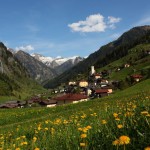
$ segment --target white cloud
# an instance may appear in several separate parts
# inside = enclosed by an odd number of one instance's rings
[[[117,23],[121,21],[121,18],[117,17],[119,18],[116,18],[112,16],[108,16],[108,22],[109,24],[113,24]]]
[[[91,15],[87,17],[86,18],[84,21],[79,21],[75,23],[69,24],[68,23],[68,27],[69,27],[73,30],[71,31],[78,32],[103,32],[108,28],[114,29],[115,28],[115,24],[121,21],[121,18],[116,18],[112,16],[108,16],[108,20],[106,21],[105,22],[105,17],[100,14],[93,14],[95,15]]]
[[[15,50],[19,51],[18,50],[26,51],[27,52],[35,50],[33,49],[35,48],[31,45],[27,45],[25,46],[16,47]]]
[[[71,31],[80,32],[104,32],[106,28],[107,27],[105,22],[104,21],[104,17],[102,15],[98,14],[93,14],[95,15],[91,15],[87,17],[85,21],[80,21],[76,23],[74,23],[67,25],[73,30]]]

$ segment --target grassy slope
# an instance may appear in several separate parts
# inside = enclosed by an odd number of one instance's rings
[[[98,69],[97,68],[97,72],[99,72],[103,70],[111,70],[112,72],[109,76],[110,79],[117,80],[125,80],[125,78],[129,75],[139,73],[144,69],[148,69],[150,66],[150,56],[147,56],[143,58],[140,58],[141,50],[147,51],[146,50],[150,49],[150,44],[141,44],[129,50],[129,54],[128,55],[124,57],[119,59],[119,60],[113,62],[108,65],[105,66],[105,67]],[[129,63],[131,62],[134,64],[132,65],[128,68],[124,68],[117,72],[114,70],[118,67],[124,66],[124,64]]]
[[[87,109],[96,103],[99,105],[102,105],[107,102],[107,103],[111,103],[115,104],[118,98],[122,98],[124,101],[124,97],[129,98],[134,95],[141,92],[149,92],[150,86],[150,79],[147,79],[147,80],[140,82],[131,87],[126,89],[122,91],[117,92],[113,94],[108,97],[105,97],[100,99],[96,99],[91,101],[85,102],[80,103],[71,105],[59,106],[54,108],[48,109],[50,108],[35,108],[17,109],[8,109],[0,110],[1,115],[0,122],[1,128],[2,128],[8,125],[19,124],[19,122],[29,121],[30,122],[38,120],[41,120],[42,118],[46,119],[47,117],[52,116],[55,118],[61,114],[61,115],[65,114],[69,112],[70,115],[79,110],[86,109]],[[14,114],[13,116],[10,114]],[[8,117],[4,117],[4,115],[6,116]],[[22,115],[23,114],[25,115]]]
[[[97,150],[102,149],[115,149],[117,148],[112,146],[112,141],[122,135],[128,135],[131,139],[132,144],[126,145],[127,149],[142,149],[148,145],[149,139],[148,141],[149,134],[145,135],[144,140],[139,134],[143,133],[148,133],[149,128],[145,121],[143,117],[139,115],[142,110],[146,110],[150,111],[150,106],[149,99],[145,99],[145,97],[148,97],[150,86],[150,78],[133,86],[123,91],[118,92],[108,97],[93,100],[76,104],[72,104],[63,106],[59,106],[54,108],[40,108],[22,109],[18,109],[0,110],[0,132],[4,138],[6,138],[5,145],[4,143],[5,148],[12,148],[12,144],[15,143],[15,148],[19,147],[24,150],[29,149],[33,149],[37,147],[41,149],[44,148],[51,150],[64,149],[83,149],[79,146],[81,142],[82,143],[88,143],[87,149],[93,149]],[[126,113],[126,109],[138,114],[133,117],[131,119],[125,118],[123,114]],[[116,121],[112,118],[114,112],[120,113],[121,122]],[[89,131],[84,132],[83,127],[87,127],[88,125],[92,127],[92,129],[88,129]],[[123,124],[124,128],[122,129],[116,129],[117,124]],[[21,142],[26,141],[30,144],[20,146]],[[32,141],[34,136],[37,138],[37,142],[33,144]],[[82,139],[81,137],[82,134],[86,134],[88,138]],[[132,119],[135,120],[137,124],[136,125],[136,130],[133,122],[132,124]],[[107,124],[103,126],[103,120],[106,120]],[[139,93],[143,93],[140,98]],[[121,145],[120,148],[124,148]],[[133,107],[132,109],[129,107]],[[19,141],[17,140],[19,137]]]
[[[2,135],[1,141],[4,137],[4,149],[12,147],[14,143],[16,148],[21,148],[22,150],[40,148],[40,149],[45,148],[50,150],[65,149],[73,149],[71,150],[82,149],[79,144],[84,142],[87,146],[87,150],[93,149],[97,150],[102,149],[116,149],[116,147],[112,146],[112,142],[121,135],[125,135],[131,138],[131,144],[127,145],[125,149],[142,149],[148,145],[149,139],[148,141],[149,134],[145,135],[144,139],[138,134],[148,133],[149,128],[143,117],[139,114],[142,110],[146,110],[150,111],[150,106],[149,99],[145,99],[145,97],[148,97],[150,86],[150,78],[133,86],[123,91],[114,94],[108,97],[103,98],[81,103],[55,107],[56,108],[42,108],[20,109],[0,110],[0,132]],[[136,111],[137,114],[131,118],[125,118],[123,114],[126,113],[126,109],[131,111],[132,113]],[[114,112],[120,113],[121,122],[115,121],[112,116]],[[123,129],[116,129],[117,124],[123,124]],[[34,137],[38,138],[36,143],[32,142]],[[142,97],[138,96],[140,91],[144,92],[143,93]],[[86,134],[87,138],[81,138],[82,134]],[[132,119],[136,121],[136,130],[134,123],[132,123]],[[89,131],[84,131],[89,126],[93,128],[87,130]],[[23,144],[24,141],[30,144]],[[123,146],[118,146],[121,148],[122,150]],[[129,107],[133,107],[132,109]]]
[[[24,100],[33,95],[41,93],[48,91],[45,89],[40,85],[31,79],[29,78],[23,78],[21,79],[17,80],[19,81],[15,80],[15,81],[20,87],[19,89],[13,90],[13,96],[12,94],[5,96],[0,96],[0,103],[1,103],[12,100]],[[5,87],[4,85],[3,88]]]

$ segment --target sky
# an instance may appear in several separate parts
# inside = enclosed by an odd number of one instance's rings
[[[102,46],[116,39],[123,33],[132,28],[136,26],[150,25],[150,0],[0,0],[0,41],[4,43],[7,47],[16,50],[23,50],[29,53],[37,53],[41,54],[45,56],[54,57],[60,56],[64,57],[79,56],[85,57],[98,50]]]

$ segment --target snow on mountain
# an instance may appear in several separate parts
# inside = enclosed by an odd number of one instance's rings
[[[76,56],[65,58],[64,58],[60,56],[58,56],[55,58],[42,56],[41,54],[34,54],[36,53],[30,55],[35,58],[48,66],[52,68],[58,67],[59,66],[70,60],[72,64],[74,64],[76,59],[77,58],[80,56]]]

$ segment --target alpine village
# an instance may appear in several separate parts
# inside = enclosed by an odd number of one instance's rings
[[[1,41],[0,46],[0,150],[78,150],[82,149],[87,150],[146,150],[150,150],[150,26],[146,25],[132,28],[121,35],[118,39],[103,46],[98,50],[89,55],[87,58],[78,57],[68,60],[60,65],[51,67],[39,58],[44,57],[39,54],[30,54],[21,50],[17,51],[7,47]]]

